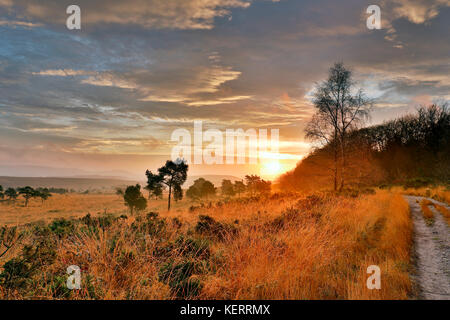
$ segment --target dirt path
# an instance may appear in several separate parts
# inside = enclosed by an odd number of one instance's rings
[[[450,229],[443,217],[434,207],[430,207],[434,214],[434,224],[431,226],[427,226],[423,217],[419,203],[424,197],[409,196],[405,196],[409,203],[414,224],[417,273],[414,278],[418,285],[419,289],[419,299],[434,300],[441,299],[450,300]],[[446,204],[430,199],[429,200],[449,208]]]

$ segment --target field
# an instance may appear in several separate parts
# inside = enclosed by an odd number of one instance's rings
[[[57,218],[79,218],[89,213],[93,215],[100,214],[111,214],[116,215],[127,214],[127,209],[124,205],[123,197],[112,194],[85,194],[72,193],[68,194],[54,194],[48,200],[43,203],[38,199],[32,199],[27,207],[24,206],[24,200],[20,198],[13,204],[9,204],[6,200],[0,203],[0,225],[7,225],[11,226],[40,221],[49,222]],[[167,208],[167,200],[153,200],[149,202],[149,210],[155,210],[159,211]],[[175,210],[181,207],[185,207],[191,204],[187,201],[178,202],[173,204]]]
[[[134,216],[129,215],[118,195],[55,195],[43,204],[36,200],[27,209],[20,203],[13,205],[1,204],[0,224],[19,225],[16,235],[21,234],[16,243],[0,260],[3,284],[0,288],[0,299],[174,299],[178,298],[197,299],[407,299],[415,294],[408,274],[414,269],[411,264],[412,228],[408,205],[400,194],[381,190],[374,194],[354,196],[342,196],[327,194],[273,194],[267,197],[207,201],[201,205],[184,200],[176,204],[169,213],[166,209],[166,200],[150,201],[146,211]],[[68,290],[66,268],[74,264],[81,268],[82,284],[80,290]],[[380,290],[369,290],[366,285],[369,265],[378,265],[381,270],[382,284]],[[15,238],[13,230],[9,230],[11,238]]]

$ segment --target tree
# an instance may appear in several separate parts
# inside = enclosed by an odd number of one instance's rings
[[[204,179],[205,178],[200,178],[196,180],[195,180],[193,185],[187,190],[186,195],[190,198],[194,200],[209,196],[211,195],[215,195],[216,191],[216,189],[213,184],[209,181]]]
[[[187,176],[188,167],[187,163],[183,160],[177,159],[179,160],[175,161],[168,160],[164,166],[158,169],[158,172],[161,179],[162,184],[169,188],[168,205],[168,210],[170,210],[171,203],[172,189],[179,190],[186,180]],[[177,190],[178,196],[181,194]]]
[[[180,185],[174,185],[173,190],[173,197],[176,202],[182,200],[183,196],[183,191]]]
[[[263,195],[270,194],[271,190],[271,181],[266,181],[262,179],[261,180],[257,182],[256,188],[258,193]]]
[[[246,188],[246,187],[243,181],[235,181],[234,185],[234,189],[235,191],[238,195],[239,198],[241,194],[241,193],[245,192]]]
[[[231,197],[235,195],[235,189],[231,180],[228,180],[224,179],[223,181],[222,179],[221,190],[222,195],[229,197]]]
[[[253,196],[257,194],[265,194],[270,193],[271,189],[271,183],[270,181],[266,181],[260,178],[259,176],[255,175],[246,175],[245,177],[247,184],[247,189],[250,193],[252,197]]]
[[[118,187],[115,189],[115,194],[120,197],[123,197],[124,193],[124,190],[122,188]]]
[[[25,200],[25,207],[29,206],[28,205],[29,199],[33,197],[36,197],[37,193],[36,192],[32,187],[28,186],[25,187],[19,188],[18,189],[18,194],[23,196]]]
[[[150,170],[146,170],[147,181],[147,185],[145,188],[149,193],[149,198],[150,200],[153,196],[155,199],[162,198],[163,191],[163,187],[162,182],[163,178],[161,175],[157,174],[153,174]],[[181,197],[182,199],[182,195],[181,193]]]
[[[50,193],[48,188],[46,188],[36,191],[36,195],[41,198],[42,202],[43,204],[44,202],[44,201],[48,200],[49,197],[51,197],[51,193]]]
[[[5,194],[4,196],[4,190],[2,186],[0,184],[0,199],[4,199]]]
[[[334,173],[334,190],[337,190],[338,181],[338,156],[339,150],[341,159],[340,190],[344,187],[346,162],[347,138],[349,131],[358,127],[368,116],[371,105],[361,89],[355,90],[355,84],[352,79],[352,72],[345,67],[343,63],[335,63],[329,72],[329,76],[327,80],[317,85],[314,95],[313,101],[316,112],[306,128],[306,137],[312,140],[320,141],[331,146],[333,154],[334,164],[333,175]]]
[[[216,188],[215,188],[213,183],[207,180],[206,180],[203,185],[201,189],[201,192],[202,196],[207,198],[216,194]]]
[[[255,175],[247,175],[245,176],[246,184],[246,188],[250,193],[251,196],[254,196],[257,192],[257,186],[258,182],[262,179],[259,176]]]
[[[7,189],[4,194],[5,194],[8,198],[9,203],[11,200],[15,201],[17,199],[18,195],[17,191],[13,188],[11,188],[11,187]]]
[[[141,191],[141,187],[138,183],[134,186],[128,186],[125,191],[124,196],[125,205],[129,207],[131,215],[133,215],[134,211],[139,211],[144,210],[147,206],[147,201],[143,195]]]

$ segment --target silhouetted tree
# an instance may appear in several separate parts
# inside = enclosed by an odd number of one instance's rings
[[[0,184],[0,199],[4,199],[5,194],[4,196],[4,190],[2,186]]]
[[[208,196],[213,195],[216,193],[216,189],[213,184],[209,181],[204,179],[205,178],[200,178],[196,180],[195,180],[193,185],[189,187],[185,195],[194,200],[199,199],[205,197],[207,198]]]
[[[33,198],[31,197],[36,197],[37,195],[36,191],[31,187],[29,186],[25,186],[27,187],[18,188],[18,194],[23,196],[25,200],[25,207],[29,206],[28,205],[29,199]]]
[[[245,176],[246,184],[246,188],[252,197],[253,196],[257,193],[257,186],[258,182],[262,179],[259,176],[255,175],[247,175]]]
[[[314,93],[314,97],[313,101],[316,112],[306,129],[306,137],[312,140],[317,140],[329,145],[333,149],[334,167],[334,190],[337,190],[338,164],[338,153],[340,150],[341,162],[341,174],[340,189],[344,188],[345,178],[345,173],[347,153],[347,138],[349,131],[361,124],[368,115],[371,105],[360,88],[355,94],[351,71],[344,66],[343,63],[335,63],[329,72],[329,76],[327,80],[317,85]]]
[[[134,211],[139,211],[144,210],[147,206],[147,201],[143,195],[141,191],[141,187],[138,183],[134,186],[128,186],[125,191],[124,196],[125,205],[129,207],[131,215],[133,215]]]
[[[9,187],[11,188],[8,188],[5,192],[5,196],[9,197],[8,198],[9,203],[11,201],[15,201],[17,199],[18,195],[17,191],[13,188]]]
[[[40,190],[38,190],[36,191],[36,195],[41,198],[42,202],[43,203],[51,197],[51,193],[50,193],[48,188],[44,188]]]
[[[160,175],[158,174],[154,174],[149,170],[146,171],[147,181],[147,185],[145,188],[149,193],[149,198],[150,200],[153,196],[156,200],[158,198],[162,198],[163,192],[163,187],[162,182],[164,178]]]
[[[172,191],[176,188],[181,188],[181,187],[187,179],[187,175],[188,167],[187,163],[183,160],[177,159],[179,160],[175,161],[168,160],[164,166],[158,169],[159,176],[161,177],[161,183],[166,186],[169,190],[168,203],[168,210],[170,210],[171,202]]]
[[[173,197],[176,202],[182,200],[183,196],[183,191],[180,185],[174,185],[173,188]]]
[[[229,180],[223,179],[222,182],[221,187],[221,191],[222,195],[229,197],[231,197],[235,195],[235,189],[231,180]]]
[[[265,194],[270,193],[271,189],[271,183],[270,181],[266,181],[262,179],[259,176],[255,175],[246,175],[245,177],[247,185],[247,189],[250,193],[252,197],[253,196],[257,194]]]
[[[235,181],[234,185],[234,189],[235,191],[238,195],[239,198],[241,194],[241,193],[245,192],[246,188],[246,187],[243,181]]]

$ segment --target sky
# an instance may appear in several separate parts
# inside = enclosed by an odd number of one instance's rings
[[[194,121],[202,121],[204,130],[255,129],[279,129],[279,152],[259,159],[260,164],[191,164],[190,174],[225,174],[240,177],[250,172],[269,178],[290,169],[310,151],[311,143],[304,138],[304,129],[314,111],[310,96],[316,84],[327,77],[328,69],[336,62],[342,62],[353,71],[355,81],[375,103],[368,125],[379,123],[414,111],[418,106],[449,101],[450,75],[450,0],[393,0],[389,1],[333,0],[188,0],[66,1],[0,0],[0,175],[39,176],[98,175],[143,177],[146,169],[155,170],[168,159],[176,142],[171,141],[172,133],[179,128],[193,132]],[[76,3],[81,9],[81,30],[68,30],[66,7]],[[369,30],[366,25],[368,5],[378,5],[381,9],[381,30]]]

